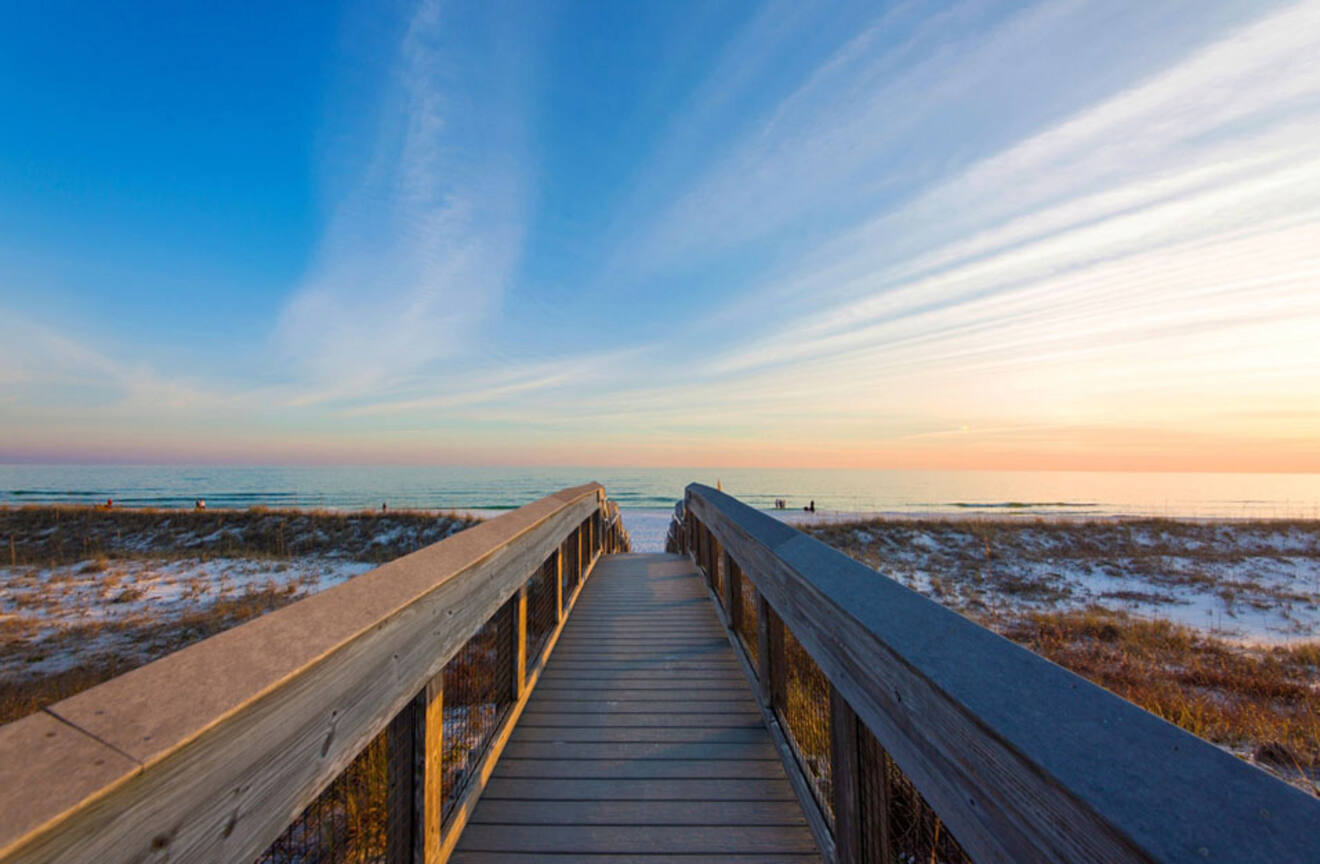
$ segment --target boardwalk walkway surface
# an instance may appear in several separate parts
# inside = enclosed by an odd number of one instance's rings
[[[456,864],[583,861],[640,864],[713,861],[818,863],[821,858],[755,702],[698,572],[687,558],[673,555],[615,555],[602,558],[582,594],[451,859]]]

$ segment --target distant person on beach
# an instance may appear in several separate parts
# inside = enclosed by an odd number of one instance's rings
[[[206,509],[206,503],[204,499],[198,498],[195,502],[195,510],[202,510]]]
[[[381,506],[381,511],[386,513],[387,509],[387,503],[383,502]]]
[[[811,500],[809,504],[803,508],[805,512],[810,512],[814,513],[816,508],[815,509],[814,500]]]

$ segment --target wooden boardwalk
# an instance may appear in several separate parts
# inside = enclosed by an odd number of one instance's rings
[[[667,555],[614,555],[601,559],[581,595],[451,859],[456,864],[590,861],[647,864],[711,861],[819,862],[821,858],[743,673],[696,569],[686,557]]]

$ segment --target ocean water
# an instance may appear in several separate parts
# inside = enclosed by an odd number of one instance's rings
[[[1236,474],[867,470],[398,467],[317,467],[0,465],[0,505],[47,503],[89,504],[111,500],[124,507],[190,507],[201,497],[212,507],[311,507],[350,509],[389,507],[473,511],[484,514],[514,508],[562,488],[594,480],[602,483],[621,508],[636,551],[660,551],[672,507],[690,481],[717,485],[751,505],[792,521],[833,519],[853,513],[1084,516],[1140,515],[1223,518],[1320,518],[1320,474]],[[801,509],[814,500],[816,513],[808,517]],[[787,510],[773,510],[776,498],[787,501]]]
[[[51,503],[98,503],[112,497],[119,507],[190,507],[200,497],[212,507],[317,507],[350,509],[379,507],[498,510],[514,508],[565,487],[594,480],[604,484],[610,496],[626,510],[669,510],[690,481],[717,485],[754,507],[769,509],[782,497],[794,511],[814,500],[817,511],[833,513],[953,513],[1075,515],[1139,515],[1256,518],[1320,518],[1320,474],[1258,474],[866,470],[408,467],[218,467],[58,465],[0,465],[0,504]]]

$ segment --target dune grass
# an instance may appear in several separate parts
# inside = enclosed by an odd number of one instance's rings
[[[1320,555],[1320,521],[1310,520],[1216,522],[1162,519],[1105,520],[979,519],[886,519],[813,526],[804,529],[839,550],[1196,735],[1227,748],[1293,784],[1320,796],[1320,639],[1268,645],[1162,619],[1162,609],[1176,615],[1187,598],[1212,594],[1233,614],[1278,609],[1295,621],[1303,638],[1316,605],[1315,562]],[[1077,585],[1092,573],[1129,578],[1139,590],[1097,594],[1102,603],[1089,602]],[[1124,606],[1142,608],[1140,616]]]
[[[1237,645],[1166,621],[1140,619],[1117,610],[1096,609],[1053,613],[1032,612],[1000,628],[1001,634],[1199,737],[1226,746],[1319,795],[1317,770],[1320,766],[1320,642],[1268,647]]]
[[[388,511],[339,512],[315,510],[108,510],[92,507],[26,506],[0,508],[0,570],[7,566],[10,583],[23,586],[9,593],[9,612],[0,611],[0,648],[25,671],[57,654],[74,658],[73,666],[60,661],[58,671],[0,676],[0,723],[10,722],[167,654],[302,598],[317,581],[297,578],[298,559],[314,556],[370,563],[382,563],[438,541],[479,521],[453,512]],[[189,601],[166,609],[142,597],[142,589],[125,572],[181,560],[214,562],[219,559],[252,559],[271,575],[235,592],[205,579],[227,579],[223,567],[217,577],[193,577],[179,582]],[[76,583],[93,579],[98,603],[118,608],[146,604],[146,613],[78,619]]]
[[[289,586],[279,587],[269,586],[249,591],[239,597],[223,598],[210,605],[179,618],[166,620],[87,624],[68,629],[42,643],[35,656],[40,657],[42,652],[61,650],[67,646],[96,646],[98,637],[113,629],[133,646],[132,650],[85,651],[85,658],[72,668],[34,678],[0,679],[0,724],[10,722],[196,642],[291,603],[299,598]],[[5,644],[32,625],[4,618],[0,623],[0,645]]]
[[[122,558],[193,556],[254,557],[284,557],[313,554],[331,554],[355,560],[381,563],[426,546],[481,520],[451,511],[346,511],[251,508],[239,510],[179,510],[30,505],[0,508],[0,564],[54,566],[77,561]]]

